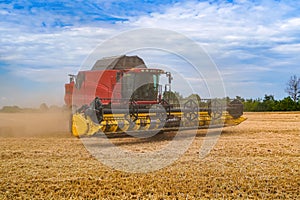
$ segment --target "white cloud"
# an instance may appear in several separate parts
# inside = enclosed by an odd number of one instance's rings
[[[241,60],[254,58],[260,56],[261,52],[249,51],[248,47],[255,48],[276,45],[273,49],[280,53],[285,51],[285,46],[278,48],[276,42],[282,42],[291,41],[298,38],[297,34],[292,35],[288,34],[298,29],[299,18],[295,17],[283,20],[280,18],[293,8],[287,4],[276,2],[265,1],[260,5],[247,1],[238,1],[233,4],[229,3],[217,3],[211,4],[207,2],[192,2],[177,3],[167,9],[163,12],[154,12],[149,15],[130,17],[129,22],[119,23],[101,28],[95,26],[67,27],[59,29],[54,29],[52,33],[35,32],[31,32],[29,26],[23,32],[22,27],[16,28],[6,28],[5,23],[1,26],[3,31],[1,35],[1,42],[2,48],[0,51],[1,59],[12,64],[20,64],[37,66],[42,67],[44,66],[58,68],[62,66],[79,65],[86,56],[101,42],[115,35],[121,30],[127,30],[134,28],[154,27],[170,29],[184,34],[193,39],[201,44],[205,44],[213,58],[226,56],[233,59],[237,58]],[[46,18],[54,18],[50,14],[46,12],[42,14],[50,15]],[[37,16],[36,21],[41,21]]]
[[[71,72],[76,72],[79,68],[85,57],[101,42],[111,34],[115,34],[116,31],[110,29],[106,29],[93,27],[81,27],[77,28],[73,28],[63,29],[62,31],[53,33],[23,33],[20,31],[14,31],[8,34],[3,34],[1,41],[0,58],[2,61],[8,63],[7,69],[16,75],[25,76],[29,79],[36,81],[46,80],[49,81],[57,81],[59,76],[51,76],[46,79],[41,79],[35,74],[55,75],[52,73],[56,72],[60,73],[63,68],[69,67],[68,69],[74,66],[74,70]]]
[[[31,16],[23,16],[19,13],[12,13],[5,10],[0,10],[0,17],[14,16],[12,21],[0,20],[0,61],[6,64],[5,68],[15,75],[39,82],[56,82],[68,73],[75,73],[93,49],[102,42],[113,37],[122,31],[137,28],[163,28],[173,30],[185,35],[202,45],[218,65],[227,85],[232,87],[230,95],[233,94],[238,84],[257,83],[253,88],[259,87],[259,81],[256,77],[258,73],[268,79],[272,71],[288,69],[300,62],[298,57],[300,36],[299,31],[300,27],[299,2],[295,1],[263,1],[259,3],[251,1],[235,1],[231,3],[221,1],[216,3],[188,1],[186,2],[176,3],[168,7],[164,7],[148,14],[126,16],[123,12],[121,17],[126,17],[130,20],[112,23],[84,21],[80,24],[81,15],[71,16],[55,15],[42,9],[31,11],[35,14]],[[74,21],[73,25],[61,27],[50,26],[49,24],[54,24],[59,17],[65,23]],[[134,45],[138,41],[136,37],[135,40],[128,40],[128,45]],[[177,64],[168,59],[168,63],[162,64],[173,66]],[[114,44],[111,53],[118,49],[118,44]],[[184,44],[180,44],[177,48],[188,49]],[[244,77],[248,75],[249,82],[242,82]],[[238,80],[236,84],[230,84],[230,80]],[[300,68],[294,68],[293,72],[298,73]],[[172,41],[173,38],[166,36],[166,40]],[[42,22],[46,22],[46,27],[41,27]],[[161,60],[158,54],[156,61]],[[110,2],[105,6],[110,7]],[[24,22],[23,25],[17,21]],[[146,60],[151,58],[145,56]],[[82,15],[86,14],[82,10]],[[24,17],[29,19],[22,20]],[[192,77],[188,77],[193,81]]]
[[[296,18],[292,18],[285,20],[284,19],[284,23],[280,24],[279,28],[284,31],[292,31],[296,29],[296,30],[300,30],[300,18],[298,17],[294,17]]]
[[[296,55],[297,56],[299,55],[300,49],[300,43],[296,44],[288,44],[280,45],[276,46],[271,49],[272,50],[278,53],[291,55],[292,54]]]

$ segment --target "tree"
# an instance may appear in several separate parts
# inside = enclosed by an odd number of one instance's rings
[[[49,109],[46,103],[42,103],[39,108],[40,110],[40,111],[44,112],[48,110]]]
[[[266,93],[263,101],[265,102],[270,101],[274,101],[275,100],[274,95],[268,95]]]
[[[163,94],[163,99],[165,99],[167,101],[171,104],[177,106],[179,106],[182,99],[183,99],[182,95],[178,92],[169,91],[165,91]]]
[[[23,110],[17,106],[4,106],[0,111],[2,112],[9,113],[13,113],[20,112]]]
[[[276,102],[274,96],[275,95],[268,95],[266,93],[262,103],[262,106],[265,111],[272,111],[276,110]]]
[[[245,100],[245,99],[239,96],[236,96],[236,99],[242,102],[246,101]]]
[[[297,109],[297,103],[294,101],[293,100],[291,97],[285,97],[284,99],[279,102],[279,110],[284,111],[296,111]]]
[[[291,76],[289,82],[288,80],[287,86],[285,90],[285,92],[287,92],[294,102],[298,102],[297,101],[300,97],[300,78],[296,78],[298,77],[296,75],[292,75],[294,76]]]
[[[48,109],[53,112],[57,112],[62,110],[63,109],[56,105],[51,105],[51,107],[50,105]]]

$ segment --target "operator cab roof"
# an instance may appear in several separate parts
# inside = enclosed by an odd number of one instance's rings
[[[147,68],[144,62],[140,57],[136,56],[131,56],[121,55],[119,56],[105,57],[97,61],[96,62],[92,68],[91,70],[120,70],[136,68],[140,68],[145,69]]]

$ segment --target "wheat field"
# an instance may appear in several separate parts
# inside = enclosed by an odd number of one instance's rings
[[[203,141],[207,130],[199,130],[188,150],[177,160],[169,166],[150,173],[133,173],[118,171],[110,168],[101,163],[90,154],[79,139],[72,137],[68,131],[68,113],[0,114],[0,199],[140,199],[295,199],[300,199],[300,112],[290,112],[288,113],[245,113],[246,121],[237,126],[224,128],[218,141],[208,156],[203,159],[199,159],[199,148]],[[167,144],[177,132],[168,132],[145,139],[126,137],[109,137],[112,142],[122,148],[129,150],[143,152],[156,150]],[[190,131],[186,131],[187,136]]]

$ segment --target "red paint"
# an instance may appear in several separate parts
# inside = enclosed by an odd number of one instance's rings
[[[85,104],[89,105],[95,97],[99,97],[104,105],[111,103],[115,104],[119,103],[122,98],[122,88],[123,86],[121,81],[123,74],[130,72],[132,74],[139,74],[143,73],[146,77],[147,76],[151,77],[156,74],[160,74],[165,73],[161,70],[155,69],[149,69],[146,72],[145,69],[138,69],[136,68],[131,70],[109,70],[101,71],[103,70],[85,71],[80,71],[77,76],[76,81],[74,79],[70,81],[70,83],[65,84],[65,95],[64,99],[67,106],[70,107],[73,105],[79,107]],[[157,98],[151,100],[139,100],[135,102],[138,104],[157,104]]]

